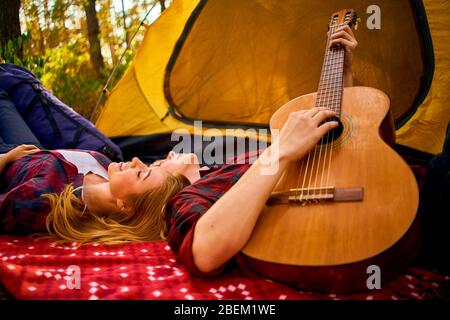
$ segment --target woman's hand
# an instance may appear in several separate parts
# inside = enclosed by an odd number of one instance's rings
[[[19,159],[24,156],[35,153],[36,152],[41,150],[37,147],[33,145],[25,145],[25,144],[16,147],[5,154],[4,156],[8,163],[10,163]]]
[[[0,173],[2,173],[6,166],[10,163],[21,158],[22,157],[31,154],[40,150],[40,149],[33,145],[20,145],[11,150],[2,156],[0,158]]]
[[[331,130],[338,126],[338,122],[334,121],[324,122],[329,118],[335,116],[335,112],[327,108],[322,107],[312,108],[312,109],[293,112],[289,115],[288,119],[280,131],[278,138],[278,145],[280,158],[284,158],[290,161],[299,160],[315,147],[322,137]]]
[[[351,28],[347,25],[343,27],[338,29],[337,29],[330,39],[329,48],[338,45],[342,45],[345,49],[344,64],[344,86],[348,87],[353,85],[352,72],[352,68],[353,54],[358,44],[358,43],[353,33]]]

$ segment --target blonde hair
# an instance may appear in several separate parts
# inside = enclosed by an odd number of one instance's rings
[[[49,237],[58,242],[76,242],[80,245],[86,243],[120,244],[125,242],[165,240],[166,231],[165,214],[166,205],[173,196],[190,183],[188,179],[181,175],[175,174],[169,176],[161,186],[152,189],[140,195],[136,195],[131,199],[132,207],[132,213],[128,215],[121,212],[101,215],[89,211],[84,202],[75,195],[73,184],[66,185],[62,192],[42,195],[50,201],[51,210],[46,220],[46,225]]]

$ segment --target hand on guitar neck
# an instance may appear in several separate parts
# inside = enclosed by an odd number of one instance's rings
[[[332,35],[330,39],[329,48],[339,45],[345,48],[344,64],[344,68],[343,77],[344,87],[349,87],[353,86],[353,74],[352,69],[353,53],[356,48],[358,43],[349,25],[345,25],[345,26],[339,29]]]

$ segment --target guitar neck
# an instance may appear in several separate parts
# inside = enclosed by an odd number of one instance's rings
[[[343,78],[345,47],[337,47],[329,48],[330,37],[338,27],[335,27],[330,30],[328,37],[324,60],[322,68],[315,107],[326,107],[331,109],[336,112],[339,118],[341,111],[341,107],[343,87]]]

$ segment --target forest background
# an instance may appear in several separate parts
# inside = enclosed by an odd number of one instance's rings
[[[171,0],[0,0],[0,62],[17,64],[31,70],[53,94],[80,114],[89,119],[113,70],[115,70],[107,87],[111,89],[123,73],[141,42],[147,27],[170,5]]]

